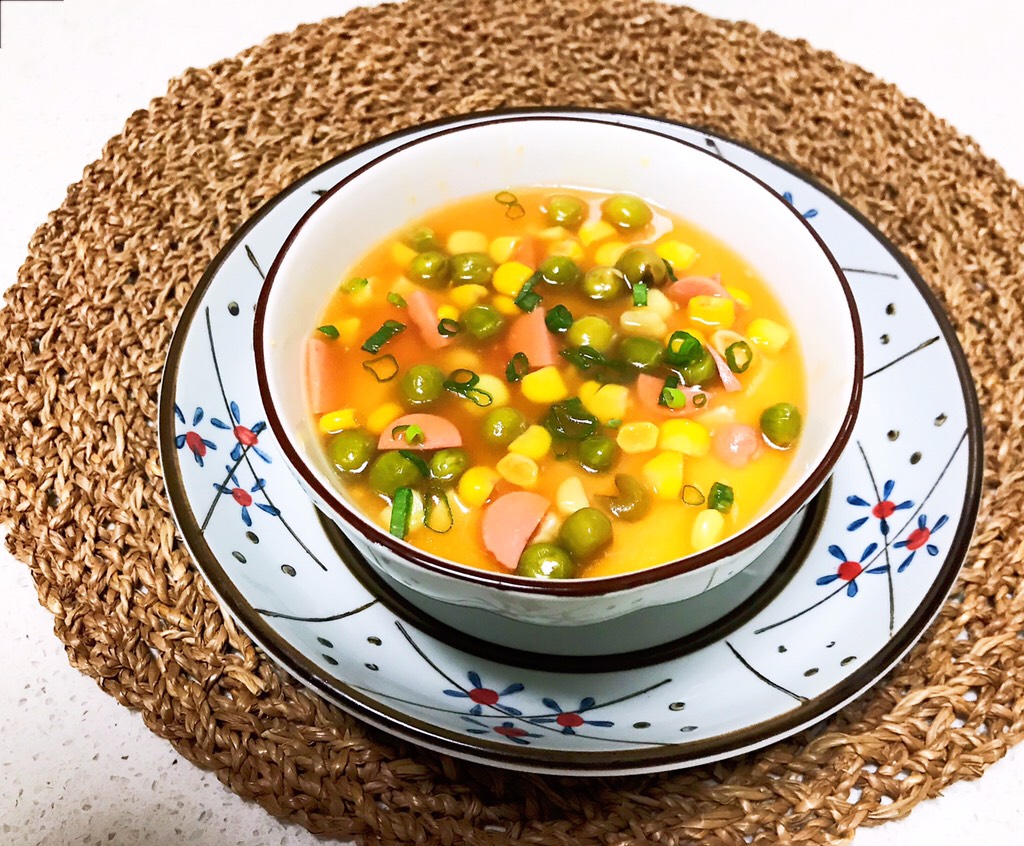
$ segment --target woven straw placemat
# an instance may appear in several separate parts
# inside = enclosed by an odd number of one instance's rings
[[[29,567],[71,661],[196,764],[213,770],[235,791],[317,832],[381,842],[608,844],[648,839],[666,844],[837,843],[860,826],[895,818],[957,779],[978,776],[1024,734],[1024,599],[1017,585],[1024,562],[1024,306],[1024,209],[1019,188],[970,141],[874,76],[809,46],[682,9],[628,0],[586,3],[563,0],[429,0],[364,10],[280,36],[204,70],[189,70],[145,111],[136,112],[37,233],[0,321],[0,516],[12,525],[8,545]],[[319,701],[271,666],[220,610],[175,535],[161,481],[155,430],[159,377],[176,317],[216,251],[256,208],[309,169],[373,137],[437,117],[493,107],[537,104],[599,106],[648,112],[714,128],[815,173],[879,225],[929,279],[952,317],[973,369],[986,419],[986,478],[979,528],[958,590],[922,644],[883,683],[818,729],[750,756],[698,771],[592,781],[519,775],[458,762],[396,742]]]

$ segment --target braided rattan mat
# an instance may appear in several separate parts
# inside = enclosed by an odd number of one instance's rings
[[[568,0],[433,0],[365,10],[281,36],[204,70],[190,70],[146,111],[136,112],[38,233],[0,320],[0,427],[3,445],[0,509],[12,526],[8,545],[29,566],[71,662],[124,704],[141,711],[148,726],[239,793],[318,832],[389,842],[604,844],[649,839],[662,843],[838,843],[860,826],[900,816],[956,779],[976,777],[1024,734],[1024,596],[1016,590],[1024,559],[1024,355],[1024,209],[1019,188],[974,145],[893,88],[832,56],[743,25],[718,22],[685,9],[621,0],[585,4]],[[312,167],[374,136],[447,114],[524,104],[595,105],[645,111],[712,127],[797,164],[822,178],[876,222],[931,280],[953,318],[977,379],[987,429],[986,485],[979,528],[960,586],[927,639],[884,682],[817,731],[707,770],[594,781],[523,776],[452,761],[390,740],[312,697],[274,669],[221,612],[175,537],[158,466],[155,425],[158,381],[175,319],[205,267],[239,224],[269,198]]]

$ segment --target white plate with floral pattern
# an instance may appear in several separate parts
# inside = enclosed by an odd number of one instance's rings
[[[856,297],[866,343],[862,408],[851,443],[803,527],[799,549],[780,576],[739,615],[665,648],[571,661],[508,651],[459,636],[404,603],[360,565],[333,524],[321,519],[280,458],[256,390],[251,321],[264,273],[297,221],[328,187],[390,148],[445,127],[488,118],[492,113],[453,118],[380,139],[315,170],[268,203],[235,235],[204,275],[181,317],[168,358],[161,392],[160,453],[174,515],[191,555],[225,608],[271,658],[318,693],[366,721],[420,745],[474,761],[534,772],[597,775],[650,772],[700,764],[749,751],[804,729],[863,693],[892,667],[927,629],[955,581],[970,541],[980,494],[982,435],[979,409],[963,353],[935,298],[907,260],[851,207],[810,178],[754,150],[702,130],[644,116],[583,110],[534,110],[533,114],[567,114],[651,128],[703,146],[765,181],[802,211],[842,265]]]

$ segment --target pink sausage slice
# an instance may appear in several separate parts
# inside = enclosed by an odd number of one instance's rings
[[[344,402],[343,386],[329,376],[336,363],[336,341],[311,337],[306,342],[306,370],[310,401],[313,413],[318,414],[334,410],[342,406]]]
[[[428,293],[422,290],[417,290],[410,293],[406,298],[410,320],[414,323],[429,348],[438,349],[448,346],[452,341],[451,337],[442,336],[438,331],[439,320],[437,316],[437,305],[433,297]]]
[[[715,455],[726,464],[736,468],[741,468],[745,466],[757,455],[760,445],[760,440],[756,431],[747,424],[726,424],[715,432],[712,441],[712,448]]]
[[[525,491],[515,491],[506,494],[493,501],[484,511],[481,523],[484,547],[492,553],[501,565],[511,572],[516,570],[520,556],[551,504],[543,495]]]
[[[507,338],[508,353],[510,358],[518,352],[524,353],[529,361],[531,370],[556,364],[558,359],[554,339],[545,324],[545,313],[543,307],[536,307],[533,312],[527,313],[517,318],[510,328]]]
[[[412,413],[399,418],[389,425],[379,438],[378,448],[383,450],[392,449],[431,450],[462,446],[462,439],[458,429],[453,423],[437,415],[420,413]],[[398,427],[418,425],[424,434],[424,441],[409,445],[404,436],[398,437],[393,435],[394,430]]]
[[[712,346],[708,346],[707,349],[715,363],[721,381],[727,392],[736,392],[742,390],[742,385],[725,360]]]
[[[733,299],[717,277],[690,276],[682,279],[669,286],[665,289],[668,296],[685,305],[692,297],[702,295],[721,297]]]
[[[697,394],[704,393],[710,403],[712,396],[711,392],[683,385],[677,386],[685,395],[687,399],[686,405],[679,409],[672,409],[659,403],[661,393],[664,387],[664,380],[647,374],[641,374],[637,381],[637,396],[640,402],[646,409],[664,417],[674,417],[687,416],[699,410],[693,403],[693,399]]]

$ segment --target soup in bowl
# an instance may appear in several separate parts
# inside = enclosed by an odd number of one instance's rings
[[[697,148],[660,134],[598,121],[528,117],[496,119],[420,139],[379,158],[333,188],[300,222],[272,266],[259,302],[256,326],[258,373],[271,427],[306,490],[383,577],[434,600],[495,611],[509,618],[552,625],[584,625],[643,607],[693,598],[751,563],[820,487],[849,435],[859,400],[859,329],[846,282],[820,240],[784,200],[740,170]]]

